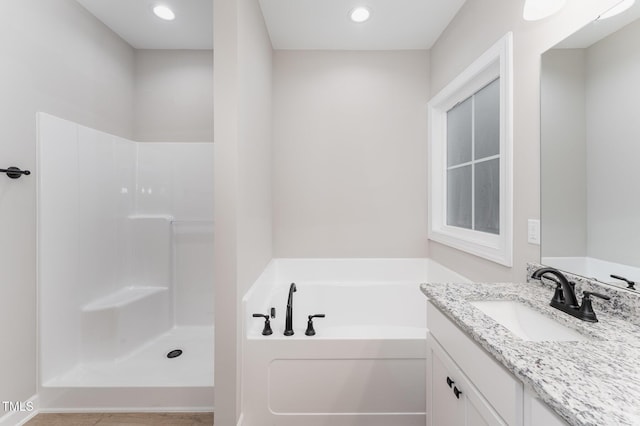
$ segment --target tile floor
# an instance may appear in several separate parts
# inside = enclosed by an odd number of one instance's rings
[[[209,426],[213,425],[213,413],[89,413],[85,414],[69,413],[44,413],[38,415],[24,425],[27,426],[140,426],[153,426],[157,425],[168,426],[200,426],[205,425]]]

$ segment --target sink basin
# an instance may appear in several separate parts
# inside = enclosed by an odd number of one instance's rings
[[[583,341],[588,339],[576,331],[559,323],[553,319],[520,302],[505,300],[492,301],[475,301],[470,303],[474,306],[519,337],[524,340],[529,341]]]

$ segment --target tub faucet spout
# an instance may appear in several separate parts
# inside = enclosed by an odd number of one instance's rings
[[[290,336],[294,334],[293,327],[293,293],[297,291],[295,283],[291,283],[289,290],[287,305],[286,310],[286,317],[284,335],[286,336]]]

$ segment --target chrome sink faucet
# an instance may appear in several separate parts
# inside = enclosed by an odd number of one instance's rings
[[[297,291],[295,283],[291,283],[289,290],[287,305],[286,310],[286,317],[284,335],[286,336],[290,336],[294,334],[293,327],[293,293]]]
[[[595,292],[583,291],[582,305],[579,307],[575,293],[574,284],[568,281],[566,277],[559,271],[553,268],[546,267],[535,270],[531,276],[532,279],[541,280],[545,274],[549,274],[553,275],[557,278],[546,277],[556,283],[557,285],[554,295],[550,303],[551,306],[579,319],[590,322],[598,322],[597,318],[591,304],[591,296],[595,296],[609,301],[609,296]]]

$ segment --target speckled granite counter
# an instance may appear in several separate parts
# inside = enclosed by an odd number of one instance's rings
[[[549,306],[553,290],[543,285],[534,282],[520,284],[506,283],[422,284],[421,289],[433,304],[517,377],[532,388],[542,400],[571,425],[640,425],[640,327],[620,317],[596,309],[600,323],[586,323]],[[522,340],[469,303],[471,301],[501,299],[515,300],[526,304],[587,336],[590,340],[578,342],[535,342]]]

